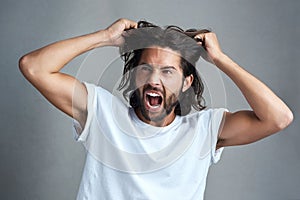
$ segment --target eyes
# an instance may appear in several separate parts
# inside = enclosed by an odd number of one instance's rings
[[[149,74],[154,72],[154,70],[159,70],[162,75],[167,76],[171,76],[177,73],[177,71],[175,67],[171,66],[159,67],[161,68],[154,69],[151,65],[147,64],[142,64],[137,67],[138,72],[145,73],[149,73]]]

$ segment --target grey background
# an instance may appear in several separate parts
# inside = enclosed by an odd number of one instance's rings
[[[88,1],[80,0],[27,0],[23,1],[11,0],[2,0],[0,10],[0,57],[0,88],[1,92],[0,117],[1,136],[0,145],[0,199],[74,199],[79,185],[85,156],[84,148],[73,140],[71,129],[71,120],[52,106],[23,78],[18,69],[18,59],[25,53],[55,41],[91,32],[104,28],[121,16],[135,20],[146,19],[161,25],[174,24],[185,28],[196,27],[211,27],[217,34],[224,51],[247,70],[263,81],[291,107],[295,117],[293,124],[280,133],[251,145],[226,148],[220,162],[211,168],[208,178],[206,193],[206,199],[251,200],[293,200],[300,199],[300,151],[297,147],[300,141],[299,113],[300,91],[299,49],[300,41],[299,17],[300,0],[264,0],[240,1],[236,0],[190,1],[168,1],[156,0],[148,1],[136,0],[124,1],[92,0]],[[225,85],[227,107],[232,111],[249,107],[237,88],[226,76],[222,75]],[[73,61],[64,69],[65,72],[76,75],[81,64],[88,54],[84,54]],[[116,57],[116,51],[105,47],[106,52],[103,57],[97,57],[97,67],[101,70],[103,59]]]

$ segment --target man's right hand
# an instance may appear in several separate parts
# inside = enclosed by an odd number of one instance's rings
[[[111,25],[107,28],[105,30],[109,39],[110,43],[109,45],[114,46],[120,46],[122,43],[123,45],[124,40],[122,36],[122,35],[124,32],[124,31],[132,29],[137,28],[137,23],[133,21],[126,19],[120,19],[116,21]]]

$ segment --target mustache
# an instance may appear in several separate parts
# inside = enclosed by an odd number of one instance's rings
[[[143,93],[144,93],[149,90],[151,90],[159,92],[164,96],[165,96],[165,90],[163,86],[163,89],[162,89],[155,87],[154,87],[149,84],[145,84],[147,85],[144,85],[143,89]]]

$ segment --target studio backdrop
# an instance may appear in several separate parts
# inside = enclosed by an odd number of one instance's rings
[[[300,200],[300,152],[299,148],[300,136],[299,106],[300,98],[299,42],[300,28],[299,20],[300,0],[291,0],[239,1],[235,0],[193,1],[166,1],[154,0],[150,1],[136,0],[123,1],[109,0],[54,0],[50,1],[44,0],[5,0],[1,2],[0,15],[0,56],[0,87],[1,91],[0,116],[1,137],[0,144],[0,199],[43,199],[75,199],[81,178],[85,157],[85,148],[75,141],[72,131],[72,120],[47,102],[23,77],[18,68],[18,59],[26,53],[50,43],[60,40],[93,32],[105,28],[119,18],[128,18],[132,20],[147,20],[159,25],[175,25],[185,28],[209,28],[217,34],[223,51],[244,68],[264,82],[280,97],[284,100],[294,113],[294,121],[287,129],[273,136],[250,145],[225,148],[220,162],[211,168],[208,178],[205,199],[222,200]],[[122,63],[118,56],[118,48],[106,47],[79,56],[66,66],[63,71],[77,77],[83,81],[98,83],[102,81],[103,87],[114,90],[114,83],[111,74],[122,74]],[[196,65],[206,84],[205,94],[208,106],[215,107],[226,106],[231,112],[241,109],[249,109],[247,102],[232,81],[212,65],[200,60]]]

